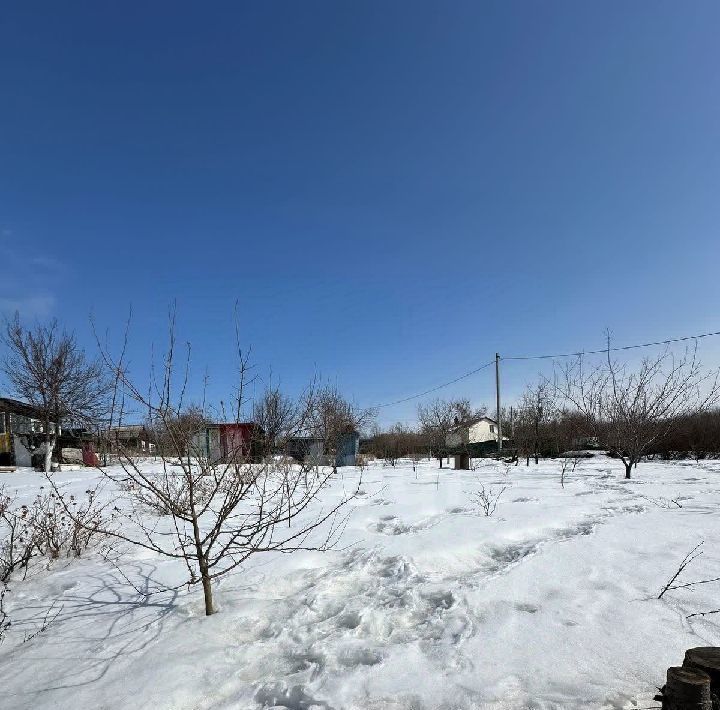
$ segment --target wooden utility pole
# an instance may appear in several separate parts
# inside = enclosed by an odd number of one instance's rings
[[[502,435],[501,412],[500,378],[500,357],[497,352],[495,358],[496,380],[496,398],[497,426],[498,452],[502,451]]]

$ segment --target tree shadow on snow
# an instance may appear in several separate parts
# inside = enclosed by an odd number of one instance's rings
[[[32,666],[44,668],[48,677],[53,677],[53,665],[58,664],[57,683],[40,688],[25,687],[18,695],[35,696],[58,690],[90,685],[103,678],[118,659],[141,653],[160,636],[171,613],[175,610],[180,588],[166,589],[153,577],[158,567],[146,562],[123,566],[133,577],[133,582],[118,570],[97,574],[83,575],[81,589],[76,592],[76,587],[66,590],[55,603],[57,613],[47,631],[32,638],[27,645],[22,644],[13,650],[18,655],[26,649],[26,659]],[[37,620],[47,614],[47,605],[36,604],[23,607],[30,615],[12,625],[21,631],[23,625],[36,629]]]

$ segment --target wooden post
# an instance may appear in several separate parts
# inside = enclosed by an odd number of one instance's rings
[[[662,710],[712,710],[712,703],[710,687],[710,676],[702,670],[686,667],[670,667],[667,671],[667,681],[663,690],[662,701]]]
[[[500,356],[497,352],[495,358],[496,382],[496,405],[497,427],[497,446],[498,452],[502,452],[502,435],[501,412],[500,376]]]

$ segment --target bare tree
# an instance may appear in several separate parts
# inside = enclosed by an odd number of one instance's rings
[[[426,438],[432,452],[439,462],[441,469],[443,454],[447,447],[447,438],[451,431],[457,426],[468,422],[477,416],[481,416],[484,410],[473,410],[468,399],[446,400],[437,399],[427,404],[418,406],[417,413],[421,428],[421,432]]]
[[[171,451],[183,457],[195,456],[201,440],[201,433],[206,431],[212,421],[201,404],[191,404],[175,414],[170,413],[162,420],[150,418],[145,424],[146,429],[152,437],[158,449],[169,455]],[[130,452],[124,451],[127,456]]]
[[[302,408],[291,398],[282,392],[278,386],[268,385],[260,397],[253,405],[253,420],[258,426],[259,445],[263,456],[267,456],[284,451],[287,440],[302,426]]]
[[[100,362],[89,362],[72,334],[60,330],[57,321],[53,320],[49,325],[37,325],[31,329],[24,328],[17,313],[14,318],[6,322],[2,339],[8,351],[1,366],[14,393],[37,409],[43,422],[43,432],[45,441],[44,470],[50,471],[52,455],[61,426],[70,425],[92,427],[107,411],[108,386]]]
[[[542,380],[535,385],[528,386],[522,397],[514,423],[514,430],[515,441],[519,454],[525,456],[527,465],[529,465],[531,455],[537,464],[546,439],[548,435],[547,428],[549,423],[556,414],[555,390],[551,383]]]
[[[273,551],[287,553],[302,549],[327,550],[334,544],[344,525],[343,507],[356,493],[361,483],[324,508],[318,498],[332,476],[323,469],[310,478],[295,467],[275,467],[263,462],[251,462],[247,439],[231,436],[221,457],[202,447],[203,423],[211,418],[212,410],[203,401],[191,419],[183,418],[185,394],[189,383],[189,348],[182,367],[176,365],[174,315],[171,315],[169,345],[160,370],[152,368],[149,387],[139,387],[122,359],[116,360],[104,349],[101,357],[134,407],[147,412],[146,419],[163,435],[158,437],[159,465],[151,466],[120,450],[119,466],[99,469],[103,476],[124,492],[123,500],[118,502],[118,524],[103,532],[115,538],[182,562],[187,570],[187,584],[202,584],[206,615],[214,614],[213,582],[236,569],[254,554]],[[238,431],[246,401],[245,392],[248,382],[248,355],[238,347],[239,366],[236,389],[231,404],[221,410],[233,416],[229,432]],[[283,531],[279,523],[298,522]],[[78,520],[68,506],[64,512]]]
[[[334,474],[337,472],[337,460],[346,437],[359,433],[370,424],[374,415],[374,411],[359,408],[344,397],[335,385],[327,384],[310,392],[307,398],[307,404],[309,427],[312,434],[324,442],[325,453],[330,459]]]
[[[384,460],[386,464],[395,467],[399,459],[405,456],[413,456],[419,447],[418,435],[405,425],[399,422],[384,431],[377,428],[373,431],[368,444],[373,453]],[[415,462],[412,467],[415,468]]]
[[[609,338],[606,363],[588,371],[581,356],[564,369],[560,389],[567,400],[574,405],[610,452],[621,459],[625,467],[625,478],[630,479],[632,468],[637,465],[651,448],[667,437],[678,419],[705,411],[717,401],[720,390],[717,373],[705,373],[697,358],[697,349],[687,350],[678,358],[666,350],[656,357],[643,359],[635,371],[612,360]]]

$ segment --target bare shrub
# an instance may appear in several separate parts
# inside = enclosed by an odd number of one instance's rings
[[[471,499],[477,508],[487,517],[492,516],[496,510],[500,498],[508,486],[504,486],[498,489],[492,486],[486,488],[484,484],[480,484],[480,490],[471,494]]]
[[[7,591],[6,583],[3,580],[0,584],[0,645],[2,642],[7,632],[11,625],[11,622],[5,609],[4,602]]]
[[[22,570],[25,577],[31,559],[37,557],[57,559],[62,556],[79,557],[90,545],[94,538],[99,537],[101,527],[107,526],[114,516],[106,513],[109,503],[103,505],[97,504],[97,489],[88,489],[85,493],[86,497],[81,503],[72,495],[66,495],[60,489],[46,491],[43,487],[30,503],[19,504],[15,499],[0,490],[0,581],[7,582],[16,571]],[[72,510],[72,515],[67,513],[66,509]]]
[[[560,459],[560,469],[561,473],[560,478],[561,487],[564,487],[567,476],[574,474],[579,464],[585,456],[579,455],[575,452],[570,452],[569,455],[563,456]]]

